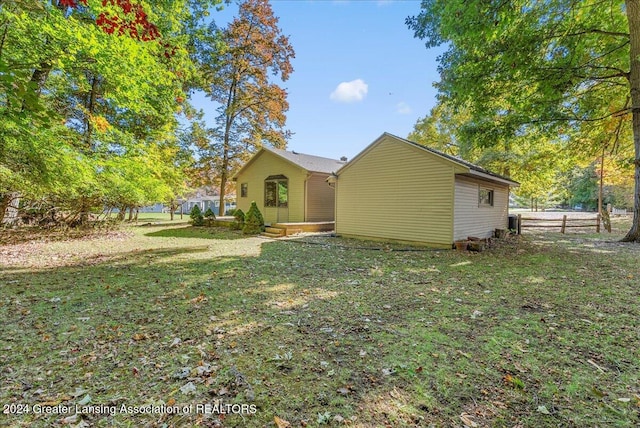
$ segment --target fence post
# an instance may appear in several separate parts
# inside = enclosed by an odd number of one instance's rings
[[[563,217],[561,229],[561,233],[564,234],[565,234],[566,225],[567,217],[566,215],[563,215]]]
[[[519,214],[517,216],[517,227],[516,225],[517,231],[517,235],[521,235],[521,228],[522,220],[522,216],[523,215]]]
[[[597,215],[596,232],[599,233],[600,233],[601,215],[599,212]]]

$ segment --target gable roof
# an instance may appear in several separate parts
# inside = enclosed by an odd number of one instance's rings
[[[294,151],[289,151],[272,148],[264,148],[270,151],[310,172],[331,173],[336,171],[346,164],[346,161],[340,161],[334,159],[299,153]]]
[[[335,172],[345,165],[346,162],[328,158],[279,149],[266,147],[263,147],[235,174],[234,179],[243,171],[260,155],[265,152],[271,153],[294,165],[299,167],[309,172],[331,174]]]
[[[502,183],[514,187],[518,187],[519,183],[507,177],[497,174],[477,165],[471,163],[454,156],[449,155],[439,151],[419,144],[386,132],[363,150],[336,173],[339,175],[341,171],[356,162],[367,152],[380,143],[386,138],[390,138],[400,143],[409,145],[453,163],[466,169],[466,173],[472,176]]]

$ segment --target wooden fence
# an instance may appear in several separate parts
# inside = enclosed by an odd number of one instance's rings
[[[611,211],[611,215],[621,216],[624,215],[624,216],[629,215],[629,214],[626,209],[619,209],[614,207]]]
[[[560,232],[564,234],[568,228],[591,228],[595,227],[597,233],[600,233],[602,219],[600,213],[596,217],[584,218],[569,218],[566,214],[561,218],[531,218],[523,217],[520,213],[518,216],[518,224],[520,228],[560,228]]]

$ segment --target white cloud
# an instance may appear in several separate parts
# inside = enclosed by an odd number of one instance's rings
[[[337,102],[346,103],[357,102],[363,100],[367,94],[368,90],[368,85],[361,79],[357,79],[349,82],[341,82],[330,95],[330,99]]]
[[[411,108],[408,104],[404,102],[399,102],[401,103],[396,104],[396,113],[400,114],[401,115],[407,115],[412,113],[412,109]]]

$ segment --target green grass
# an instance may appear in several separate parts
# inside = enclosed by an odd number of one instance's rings
[[[530,234],[479,254],[415,249],[325,237],[307,237],[292,241],[268,241],[224,229],[158,225],[51,242],[37,239],[0,247],[0,316],[4,320],[0,340],[0,403],[66,405],[81,403],[118,407],[115,415],[82,413],[78,419],[64,420],[68,415],[22,414],[0,415],[0,426],[52,426],[83,421],[92,426],[275,426],[274,416],[290,422],[292,426],[412,426],[547,427],[631,427],[640,424],[639,246],[617,243],[610,235],[572,234]],[[196,406],[216,402],[255,405],[255,414],[217,416],[196,413]],[[120,406],[164,405],[195,406],[185,414],[121,414]]]

